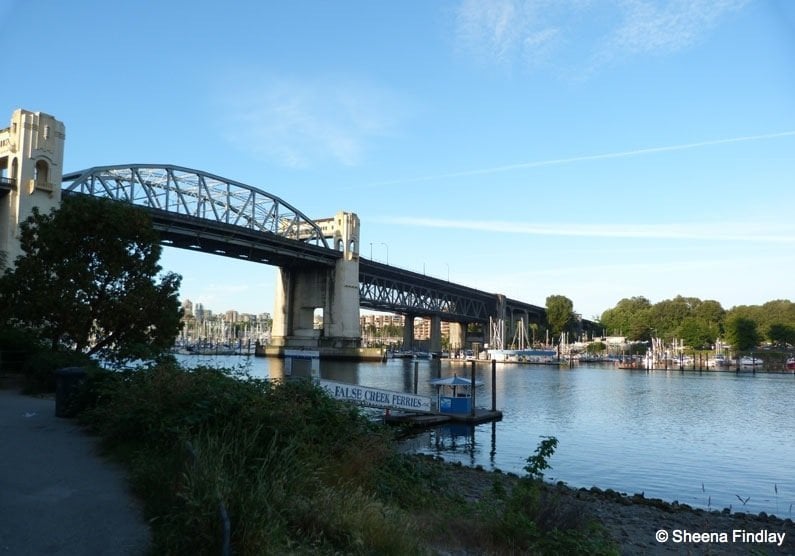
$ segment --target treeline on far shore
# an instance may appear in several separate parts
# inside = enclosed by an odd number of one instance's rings
[[[788,300],[773,300],[760,305],[741,305],[725,310],[718,301],[679,296],[652,304],[646,297],[638,296],[620,300],[616,306],[603,312],[599,321],[604,334],[625,336],[629,341],[647,341],[653,338],[660,338],[666,342],[681,341],[687,346],[696,349],[713,349],[721,344],[730,346],[737,351],[747,351],[763,345],[786,349],[795,346],[795,303]]]

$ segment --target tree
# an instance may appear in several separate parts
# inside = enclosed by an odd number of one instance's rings
[[[770,325],[767,334],[768,339],[776,345],[782,347],[788,344],[795,344],[795,327],[779,323]]]
[[[23,254],[16,259],[14,268],[0,278],[0,308],[8,321],[31,328],[56,351],[67,349],[122,361],[137,358],[150,358],[170,348],[179,331],[182,312],[177,297],[181,276],[168,272],[155,281],[162,269],[158,264],[161,248],[149,217],[144,211],[131,205],[81,196],[64,198],[60,208],[45,215],[36,210],[20,227],[20,244]]]
[[[589,343],[586,347],[586,352],[590,354],[600,354],[607,351],[607,345],[600,341],[596,341],[598,342],[593,342]]]
[[[679,326],[677,331],[679,336],[684,342],[688,346],[699,349],[708,348],[715,342],[716,338],[714,331],[707,323],[700,319],[695,317],[686,317]]]
[[[547,297],[546,302],[547,321],[551,329],[553,336],[558,336],[563,332],[569,331],[574,321],[573,302],[567,297],[560,295],[552,295]]]
[[[614,308],[604,311],[600,320],[608,334],[616,334],[630,336],[630,330],[637,331],[639,325],[643,324],[648,325],[648,314],[651,304],[644,296],[621,299]]]
[[[759,336],[756,321],[740,316],[733,316],[727,320],[725,325],[726,331],[726,340],[738,351],[745,351],[757,346],[759,342]]]

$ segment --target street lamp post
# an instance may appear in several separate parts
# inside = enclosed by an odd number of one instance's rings
[[[372,251],[373,247],[374,244],[379,245],[383,245],[386,249],[386,263],[388,266],[389,262],[389,248],[387,244],[383,242],[370,242],[370,260],[373,260],[373,255]]]
[[[386,249],[386,263],[388,266],[389,262],[389,247],[386,243],[382,242],[381,241],[381,245],[383,245]]]

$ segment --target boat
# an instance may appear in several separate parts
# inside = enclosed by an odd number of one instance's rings
[[[752,356],[742,356],[739,360],[739,367],[761,367],[763,364],[763,360]]]
[[[641,358],[633,357],[625,357],[616,361],[615,366],[619,369],[644,369],[646,368],[644,360]]]
[[[503,349],[498,345],[497,349],[488,349],[488,358],[500,362],[507,362],[537,364],[552,365],[560,364],[560,359],[556,350],[552,349],[531,349],[527,347],[529,341],[523,319],[520,319],[518,323],[517,328],[512,344],[518,347],[515,349]]]
[[[728,367],[732,362],[722,354],[716,354],[712,359],[708,360],[708,366],[717,368],[722,367]]]
[[[787,359],[786,364],[786,368],[789,370],[795,370],[795,357],[791,357]]]

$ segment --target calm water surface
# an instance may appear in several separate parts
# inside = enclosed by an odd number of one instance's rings
[[[410,450],[439,455],[449,460],[522,474],[526,458],[534,452],[541,436],[554,435],[560,442],[546,477],[580,487],[594,486],[686,503],[698,507],[772,513],[782,517],[795,517],[795,375],[787,374],[657,371],[629,371],[597,366],[562,367],[498,365],[496,376],[497,407],[505,414],[501,422],[468,427],[454,424],[425,432],[408,441]],[[364,363],[320,362],[320,374],[322,378],[405,392],[413,391],[414,361],[392,360],[386,363]],[[208,363],[243,367],[255,377],[284,377],[284,363],[280,360],[260,358],[186,356],[181,359],[189,364]],[[469,377],[470,365],[456,362],[418,361],[419,394],[435,395],[435,388],[427,384],[432,378],[456,374]],[[480,406],[491,406],[491,365],[477,364],[477,378],[485,383],[478,391]],[[292,376],[310,376],[309,362],[293,362]]]

